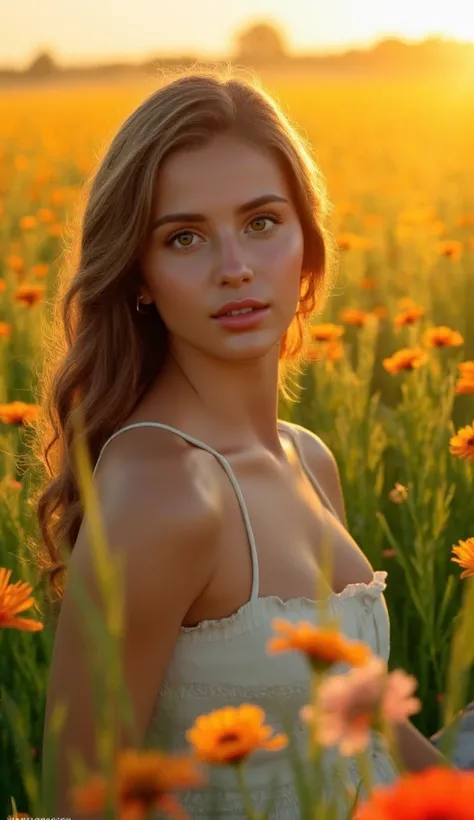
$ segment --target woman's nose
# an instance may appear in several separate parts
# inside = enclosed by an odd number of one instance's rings
[[[253,271],[246,254],[236,238],[227,237],[220,243],[216,258],[216,269],[217,279],[220,284],[237,285],[243,282],[250,282],[253,278]]]

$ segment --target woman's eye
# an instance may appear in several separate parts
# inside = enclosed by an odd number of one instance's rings
[[[197,235],[190,231],[182,231],[173,235],[167,240],[166,244],[171,245],[177,247],[186,248],[192,246],[192,239]],[[175,246],[175,244],[178,239],[180,240],[179,244]]]
[[[266,232],[265,227],[265,223],[269,223],[273,226],[281,221],[277,217],[273,216],[258,216],[253,218],[249,224],[254,226],[254,232]]]

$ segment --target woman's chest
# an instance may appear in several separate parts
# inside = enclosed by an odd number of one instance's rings
[[[289,451],[287,463],[283,464],[271,458],[256,458],[231,464],[237,487],[223,471],[220,481],[222,524],[218,555],[212,580],[203,596],[193,607],[184,623],[188,626],[205,619],[228,617],[250,599],[255,573],[258,577],[257,596],[277,596],[284,601],[300,597],[323,598],[342,581],[340,558],[352,540],[343,526],[323,504],[313,483]]]

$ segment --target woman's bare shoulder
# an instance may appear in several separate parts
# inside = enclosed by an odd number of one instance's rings
[[[325,442],[315,433],[297,424],[285,421],[282,426],[288,426],[294,437],[306,463],[338,513],[340,520],[346,523],[346,515],[338,465],[335,456]]]
[[[219,514],[221,471],[214,456],[201,448],[192,446],[176,435],[164,429],[145,426],[125,431],[108,443],[104,449],[95,476],[95,483],[105,502],[114,496],[123,494],[142,507],[144,501],[149,502],[150,515],[157,511],[167,516],[177,514],[181,517],[198,513],[207,514],[211,517]]]

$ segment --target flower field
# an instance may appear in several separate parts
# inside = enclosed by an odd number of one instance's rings
[[[452,658],[454,630],[462,627],[462,600],[474,573],[474,176],[472,87],[415,82],[335,81],[306,77],[279,79],[270,76],[263,79],[314,148],[334,205],[333,221],[340,252],[339,273],[325,306],[314,319],[312,355],[301,376],[299,400],[290,406],[282,398],[280,415],[317,432],[333,451],[339,464],[350,531],[376,570],[388,571],[386,598],[391,620],[391,669],[401,669],[416,679],[420,707],[412,721],[428,737],[444,723],[447,691],[454,688]],[[43,591],[30,548],[38,536],[31,495],[44,477],[31,458],[29,443],[37,416],[36,395],[51,301],[82,182],[89,177],[116,129],[135,106],[157,86],[154,80],[125,85],[0,90],[0,588],[0,810],[11,815],[11,796],[20,810],[33,812],[36,806],[48,664],[54,635],[44,623]],[[474,653],[467,643],[457,661],[464,688],[461,706],[474,697],[471,669]],[[192,784],[198,777],[185,761],[176,761],[176,782]],[[193,733],[208,750],[210,739],[202,727]],[[379,817],[368,808],[361,820]]]

